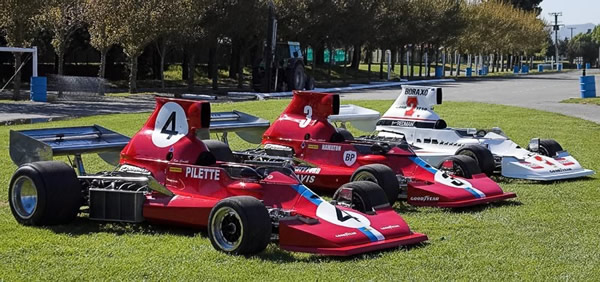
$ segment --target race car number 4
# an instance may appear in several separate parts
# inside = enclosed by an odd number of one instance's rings
[[[188,125],[184,109],[176,103],[172,102],[168,102],[162,106],[156,118],[154,129],[152,133],[152,141],[154,145],[160,148],[164,148],[172,145],[188,134]]]

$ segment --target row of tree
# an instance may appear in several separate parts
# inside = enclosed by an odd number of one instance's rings
[[[209,75],[216,84],[216,52],[223,46],[230,46],[229,75],[242,81],[244,64],[256,62],[261,55],[266,34],[267,12],[269,5],[274,5],[278,18],[278,40],[300,41],[304,46],[311,46],[315,51],[315,64],[324,64],[323,51],[327,48],[342,48],[352,51],[351,68],[357,68],[362,60],[369,60],[370,51],[378,49],[391,50],[394,59],[410,50],[414,57],[413,61],[422,61],[424,53],[431,58],[439,58],[439,50],[456,51],[462,54],[531,54],[542,49],[547,33],[544,22],[537,18],[539,0],[498,0],[480,1],[458,0],[207,0],[0,0],[0,28],[9,46],[29,46],[40,31],[52,34],[52,45],[58,57],[58,73],[63,74],[64,53],[74,33],[83,29],[89,31],[91,45],[101,54],[99,76],[104,77],[107,52],[116,45],[120,46],[128,59],[130,74],[129,90],[136,92],[137,60],[148,45],[154,44],[161,59],[161,75],[167,53],[173,49],[185,50],[188,74],[194,72],[198,51],[209,53]],[[15,68],[21,64],[21,56],[15,53]],[[194,85],[194,75],[188,75],[188,85]],[[17,76],[14,89],[19,88]]]

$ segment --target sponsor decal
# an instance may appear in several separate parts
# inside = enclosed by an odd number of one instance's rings
[[[180,173],[182,172],[182,168],[180,167],[170,167],[169,170],[171,172]]]
[[[338,152],[342,150],[340,149],[343,148],[339,145],[324,144],[323,146],[322,144],[322,150],[329,151],[334,151]]]
[[[397,121],[392,121],[391,125],[393,126],[406,127],[413,127],[415,123],[414,121],[409,121],[399,120],[395,120]]]
[[[308,147],[308,149],[313,149],[317,150],[319,149],[319,145],[315,144],[309,144]]]
[[[306,184],[310,184],[314,183],[315,179],[315,176],[313,175],[299,175],[299,176],[301,182]]]
[[[411,197],[410,200],[413,201],[424,201],[422,202],[431,201],[439,201],[439,197],[423,196],[421,197]]]
[[[570,171],[573,169],[571,168],[563,168],[565,169],[561,169],[549,170],[549,173],[557,173]]]
[[[197,179],[216,180],[220,180],[220,170],[211,168],[190,167],[186,167],[186,170],[185,177],[188,177]]]
[[[319,174],[321,170],[321,168],[315,167],[305,167],[297,166],[299,167],[295,167],[295,172],[297,173],[314,174]]]
[[[405,88],[405,94],[408,95],[425,96],[427,96],[429,92],[430,89],[411,88]]]
[[[344,233],[335,235],[336,238],[346,237],[355,235],[358,233],[354,232],[348,232]]]
[[[386,230],[398,228],[401,226],[398,225],[390,225],[380,228],[382,230]]]
[[[355,151],[345,151],[343,155],[343,159],[344,163],[348,166],[350,166],[354,165],[357,159],[357,152]]]

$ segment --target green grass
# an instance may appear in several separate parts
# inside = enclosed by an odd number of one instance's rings
[[[412,228],[429,236],[429,242],[421,246],[366,254],[348,258],[334,258],[281,251],[272,243],[263,254],[246,258],[226,255],[213,250],[205,232],[148,224],[135,225],[92,222],[82,218],[69,225],[49,228],[24,227],[15,223],[7,203],[7,185],[14,168],[5,149],[0,162],[0,280],[198,280],[284,280],[288,281],[373,280],[591,280],[600,276],[599,219],[600,178],[596,176],[575,181],[560,181],[547,184],[529,181],[495,178],[506,191],[516,192],[519,197],[506,203],[456,210],[411,207],[401,203],[394,206]],[[485,128],[499,126],[518,143],[524,145],[532,137],[556,138],[586,167],[600,172],[600,155],[597,142],[600,138],[600,124],[555,114],[512,107],[472,103],[448,103],[435,108],[451,125]],[[0,146],[8,149],[8,131],[45,126],[50,127],[98,124],[129,135],[135,134],[149,114],[123,114],[91,117],[45,124],[0,127]],[[240,110],[274,120],[289,100],[217,104],[213,105],[213,111]],[[353,101],[352,103],[385,111],[392,101]],[[85,156],[88,171],[110,168],[96,157]],[[237,138],[231,138],[234,148],[246,147]]]
[[[596,105],[600,106],[600,97],[596,97],[594,98],[572,98],[565,100],[561,101],[561,103],[566,103],[581,104],[585,104]]]

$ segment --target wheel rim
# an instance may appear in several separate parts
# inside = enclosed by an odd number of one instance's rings
[[[239,247],[243,234],[243,228],[239,214],[232,208],[228,207],[221,207],[215,214],[211,224],[211,232],[213,237],[220,248],[226,251],[232,251]]]
[[[366,171],[362,171],[358,173],[357,173],[353,180],[356,181],[368,181],[376,183],[378,183],[377,178],[371,173]]]
[[[13,204],[14,209],[19,216],[24,219],[28,219],[32,217],[35,212],[37,208],[38,198],[37,188],[34,183],[32,179],[26,176],[19,176],[14,183],[11,195],[11,200]]]

